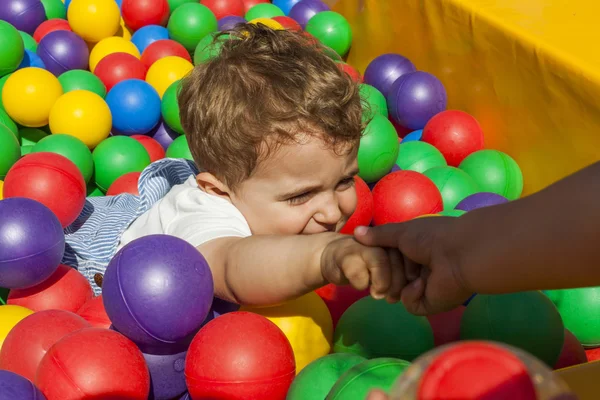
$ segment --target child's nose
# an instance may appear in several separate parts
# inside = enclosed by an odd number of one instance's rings
[[[338,223],[342,217],[342,213],[339,206],[339,204],[335,195],[327,198],[320,206],[317,212],[314,217],[316,221],[322,224],[332,225]]]

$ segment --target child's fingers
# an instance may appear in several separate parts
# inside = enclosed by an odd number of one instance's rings
[[[390,262],[386,250],[379,248],[369,248],[363,255],[365,263],[370,275],[371,287],[371,296],[376,299],[381,299],[385,297],[391,284],[391,269]]]
[[[343,274],[350,284],[353,287],[358,290],[363,290],[369,287],[370,281],[370,273],[364,260],[360,255],[356,254],[351,257],[347,258],[342,265],[341,269]]]

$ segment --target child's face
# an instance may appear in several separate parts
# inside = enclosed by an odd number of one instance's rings
[[[296,143],[283,145],[268,158],[260,163],[252,177],[241,183],[235,194],[231,195],[231,200],[244,216],[254,234],[312,234],[330,231],[339,231],[355,210],[357,201],[353,178],[358,172],[357,151],[343,152],[339,155],[327,148],[319,138],[312,137],[301,144]]]

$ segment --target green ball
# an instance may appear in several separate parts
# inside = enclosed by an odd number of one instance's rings
[[[451,210],[446,210],[439,213],[437,214],[441,216],[454,217],[459,217],[465,214],[466,212],[462,210],[458,210],[455,209]]]
[[[399,148],[399,152],[397,157],[396,164],[403,170],[409,170],[422,173],[434,167],[447,166],[447,162],[441,152],[431,144],[420,141],[410,141],[405,143],[400,143]]]
[[[216,33],[211,33],[200,40],[194,51],[194,64],[197,65],[202,63],[207,62],[219,55],[223,46],[226,41],[231,39],[231,35],[222,35],[216,36]]]
[[[31,153],[44,152],[49,152],[59,154],[65,157],[74,163],[81,172],[86,182],[90,181],[93,174],[94,164],[91,152],[85,143],[73,136],[64,134],[52,134],[42,139],[32,147]]]
[[[195,0],[167,0],[169,5],[171,15],[175,10],[175,9],[179,7],[180,5],[188,3],[196,3],[199,1]]]
[[[314,361],[301,370],[292,383],[287,394],[286,400],[321,400],[325,399],[327,395],[338,380],[344,373],[356,365],[367,360],[363,357],[347,353],[339,353],[335,354],[329,354]]]
[[[556,306],[562,318],[565,328],[572,332],[585,347],[600,347],[600,287],[588,287],[588,288],[557,290],[549,290],[545,293]]]
[[[351,305],[343,314],[337,324],[334,335],[334,353],[353,353],[367,358],[392,357],[411,361],[434,347],[434,341],[433,332],[427,318],[413,315],[407,311],[401,303],[390,304],[385,300],[376,300],[369,296],[361,299]]]
[[[92,154],[94,162],[94,181],[97,187],[104,192],[108,190],[114,181],[123,175],[130,172],[142,172],[150,163],[150,158],[148,153],[142,144],[133,138],[125,136],[113,136],[101,142],[94,150]]]
[[[397,133],[391,122],[385,117],[379,114],[375,114],[365,129],[363,136],[361,138],[358,153],[359,176],[369,184],[378,180],[388,173],[392,168],[398,156],[399,146]]]
[[[18,161],[21,155],[19,143],[17,139],[10,129],[3,125],[0,125],[0,180],[4,180],[7,173],[14,163]]]
[[[477,295],[469,303],[462,317],[460,329],[460,340],[486,340],[504,343],[520,348],[530,353],[546,363],[549,367],[553,367],[560,355],[564,340],[564,326],[558,311],[549,298],[539,291],[524,292],[498,295]]]
[[[468,173],[475,181],[478,185],[481,191],[495,193],[503,196],[512,201],[517,199],[521,196],[523,189],[523,177],[522,172],[515,160],[505,153],[495,150],[480,150],[469,155],[460,163],[459,168]]]
[[[27,155],[30,154],[32,149],[33,149],[33,145],[24,145],[22,146],[21,147],[21,155],[22,157]]]
[[[81,70],[70,70],[60,75],[58,79],[65,93],[77,90],[86,90],[97,94],[104,99],[107,93],[104,83],[95,75],[89,71]]]
[[[345,17],[338,13],[333,11],[324,11],[316,14],[309,20],[306,26],[306,31],[314,36],[324,45],[333,49],[339,56],[344,56],[350,49],[352,42],[352,30],[348,22]]]
[[[19,129],[19,135],[21,139],[21,146],[33,146],[42,139],[48,136],[48,134],[39,128],[30,128],[24,127]]]
[[[20,139],[19,130],[16,123],[14,122],[6,112],[4,109],[0,110],[0,124],[1,124],[7,127],[15,136],[19,141]]]
[[[439,190],[443,198],[444,211],[453,210],[460,201],[473,194],[479,192],[477,185],[473,179],[465,172],[457,168],[449,166],[441,166],[428,169],[423,174],[431,179]]]
[[[4,106],[2,103],[2,98],[1,96],[3,88],[5,84],[8,79],[12,74],[8,74],[0,78],[0,109],[5,110]]]
[[[189,144],[188,144],[186,136],[179,136],[170,144],[166,152],[166,158],[180,158],[187,159],[193,161],[193,157],[189,148]]]
[[[5,288],[0,288],[0,305],[6,305],[8,296],[10,290]]]
[[[15,71],[23,59],[24,53],[24,43],[19,31],[8,22],[0,20],[0,77]]]
[[[169,86],[163,95],[161,106],[161,111],[164,121],[168,126],[170,128],[178,133],[183,135],[185,133],[181,124],[180,115],[180,110],[177,97],[180,87],[181,81],[176,81]]]
[[[388,118],[388,111],[387,102],[385,97],[379,90],[372,86],[368,84],[359,84],[359,89],[360,95],[364,105],[365,102],[367,107],[363,107],[367,114],[367,118],[371,118],[374,113],[378,113]]]
[[[41,0],[42,3],[45,10],[47,19],[67,19],[67,9],[64,3],[60,0]]]
[[[21,31],[18,31],[22,39],[24,44],[24,48],[33,52],[37,52],[37,43],[33,37],[29,34],[25,32]]]
[[[259,18],[271,18],[279,16],[285,16],[285,14],[280,8],[273,4],[269,3],[260,3],[251,7],[246,13],[244,18],[248,21]]]
[[[104,194],[93,182],[89,182],[87,186],[87,197],[100,197],[105,196],[105,192]]]
[[[217,31],[218,27],[217,20],[215,16],[209,8],[199,3],[184,3],[178,7],[172,14],[167,25],[170,39],[177,41],[185,47],[188,51],[193,52],[202,38],[213,32]]]
[[[410,366],[409,362],[401,359],[389,358],[377,358],[365,361],[353,367],[342,375],[327,396],[327,400],[365,400],[371,390],[377,389],[389,392],[400,375]]]

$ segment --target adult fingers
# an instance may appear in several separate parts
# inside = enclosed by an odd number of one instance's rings
[[[397,249],[389,248],[387,250],[391,268],[390,267],[391,277],[390,286],[386,297],[388,301],[392,303],[400,300],[402,291],[407,284],[407,280],[405,276],[405,272],[401,253]]]

